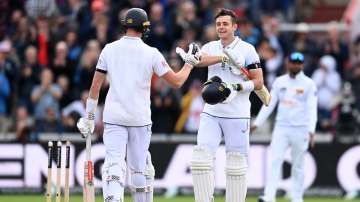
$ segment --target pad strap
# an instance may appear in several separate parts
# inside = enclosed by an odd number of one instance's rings
[[[151,192],[153,191],[153,187],[149,185],[148,186],[140,187],[132,187],[131,190],[133,192],[144,192],[146,193]]]

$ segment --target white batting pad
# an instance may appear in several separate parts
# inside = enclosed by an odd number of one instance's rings
[[[153,183],[155,175],[155,171],[154,167],[152,163],[151,156],[150,152],[147,153],[146,166],[145,174],[146,178],[146,186],[149,187],[149,191],[147,192],[146,193],[146,202],[153,202]]]
[[[214,188],[215,186],[213,170],[212,171],[213,163],[213,157],[208,147],[200,146],[194,146],[193,153],[191,163],[191,170],[193,178],[194,192],[196,202],[213,202],[214,198],[213,199]]]
[[[246,195],[247,189],[246,179],[247,163],[247,159],[245,155],[241,154],[238,152],[228,152],[227,154],[226,165],[226,202],[245,202]]]
[[[152,163],[151,156],[150,152],[147,152],[145,170],[142,172],[137,171],[133,170],[129,167],[129,185],[132,192],[133,200],[133,202],[153,202],[153,184],[155,175],[155,171],[154,167]],[[144,184],[140,186],[138,185],[141,184],[144,179]]]
[[[105,162],[103,168],[102,173],[103,193],[104,201],[107,202],[123,202],[124,200],[124,188],[126,173],[126,165],[125,161],[122,161],[118,160],[120,161],[109,162]],[[121,162],[123,163],[118,163]]]

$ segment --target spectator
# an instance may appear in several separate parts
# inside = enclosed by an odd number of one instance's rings
[[[37,46],[39,51],[38,56],[38,60],[40,65],[47,66],[49,63],[49,53],[51,53],[50,47],[52,46],[50,27],[49,23],[49,19],[48,19],[44,17],[38,17],[36,20],[37,36],[36,41],[37,39]]]
[[[202,33],[201,24],[200,20],[197,18],[196,13],[196,8],[195,4],[191,1],[188,0],[181,3],[179,3],[177,9],[178,9],[178,13],[177,14],[174,28],[173,33],[174,34],[176,39],[180,38],[185,33],[182,33],[186,30],[190,30],[194,31],[197,35],[196,37],[201,36]]]
[[[175,124],[178,117],[179,111],[179,106],[178,99],[174,90],[162,79],[158,79],[155,84],[155,91],[151,97],[151,105],[153,125],[152,126],[152,131],[155,133],[173,133]]]
[[[214,41],[218,39],[216,38],[218,38],[216,33],[215,26],[214,24],[210,24],[204,27],[204,33],[202,38],[201,39],[202,44],[204,44],[209,41]]]
[[[293,42],[289,44],[289,50],[292,51],[297,51],[302,53],[305,55],[304,72],[308,76],[312,75],[315,70],[314,67],[318,66],[317,65],[317,57],[319,53],[318,47],[316,41],[314,41],[312,37],[309,36],[309,25],[305,23],[299,23],[296,28],[296,32],[292,40],[291,38],[290,41]]]
[[[150,12],[150,21],[151,25],[150,29],[149,38],[146,40],[148,41],[149,45],[153,46],[159,49],[159,51],[163,52],[164,51],[168,51],[171,47],[171,41],[169,37],[169,33],[167,29],[166,30],[166,25],[163,16],[163,8],[162,4],[159,3],[155,3],[151,5]]]
[[[62,109],[62,117],[64,129],[65,132],[77,132],[78,130],[76,126],[78,119],[86,115],[85,107],[86,101],[88,97],[89,91],[85,90],[81,92],[81,99],[73,101],[68,105]],[[95,118],[95,131],[99,131],[98,130],[102,123],[101,118],[101,111],[100,106],[98,106],[96,111]]]
[[[72,27],[76,27],[78,30],[80,44],[86,44],[86,41],[89,40],[89,36],[91,32],[91,11],[87,2],[89,1],[77,0],[69,0],[68,3],[68,7],[67,7],[63,9],[64,15],[65,15],[67,20],[67,24]]]
[[[341,86],[341,78],[339,74],[336,70],[336,60],[331,55],[326,55],[320,58],[320,66],[314,73],[312,77],[317,86],[318,90],[318,120],[320,130],[326,130],[330,129],[331,121],[332,111],[335,107],[331,101],[335,96],[339,95]]]
[[[88,88],[91,84],[91,79],[95,71],[95,66],[100,53],[100,47],[99,43],[95,40],[90,40],[87,44],[86,48],[82,54],[75,78],[75,83],[79,89],[81,91],[82,91]]]
[[[65,41],[67,45],[68,49],[68,53],[67,57],[71,64],[75,67],[77,66],[78,61],[80,58],[82,52],[82,48],[78,42],[78,35],[76,31],[72,30],[71,30],[66,33]],[[73,79],[71,78],[70,78],[71,80]]]
[[[75,95],[75,93],[79,93],[74,89],[71,89],[70,82],[68,78],[64,75],[60,75],[57,80],[56,84],[60,87],[62,94],[60,101],[59,99],[60,109],[62,109],[63,108],[72,102],[76,97],[80,97]]]
[[[25,60],[24,64],[21,69],[21,72],[19,82],[19,86],[21,86],[21,88],[19,88],[19,103],[27,108],[28,111],[32,112],[33,110],[31,99],[31,91],[34,87],[36,85],[40,82],[39,79],[42,69],[41,65],[39,65],[37,58],[37,49],[33,46],[31,45],[26,48],[25,53]]]
[[[337,27],[339,25],[335,22],[330,22],[328,26],[327,34],[328,36],[326,40],[323,45],[324,47],[324,54],[333,56],[336,60],[337,64],[337,70],[344,79],[345,74],[344,76],[347,61],[349,57],[349,53],[347,45],[341,40],[339,31]]]
[[[176,123],[175,130],[176,133],[184,132],[187,133],[196,134],[199,128],[200,120],[200,114],[201,114],[205,104],[201,96],[202,85],[200,81],[201,80],[193,80],[193,81],[188,92],[182,97],[181,106],[181,113]]]
[[[10,54],[12,49],[12,43],[8,40],[7,39],[0,42],[0,68],[5,74],[10,83],[10,87],[11,93],[9,101],[12,102],[15,96],[14,92],[18,84],[18,67],[9,57]],[[10,108],[13,106],[9,106]]]
[[[352,89],[356,99],[355,98],[356,106],[357,110],[360,111],[360,63],[356,63],[349,73],[348,77],[347,77],[350,82],[352,86]]]
[[[281,67],[283,59],[282,53],[277,49],[273,47],[271,47],[270,41],[267,39],[262,39],[259,43],[258,48],[257,46],[257,51],[263,64],[262,66],[264,71],[264,75],[265,85],[269,87],[270,87],[277,76],[280,75]]]
[[[239,26],[239,29],[235,32],[237,32],[236,35],[240,37],[243,40],[255,46],[259,41],[261,37],[261,34],[258,28],[255,27],[253,23],[249,20],[245,18],[243,19],[241,19],[238,26]]]
[[[4,51],[0,49],[0,135],[3,136],[7,132],[8,126],[8,121],[6,117],[8,109],[7,102],[7,100],[10,95],[10,84],[8,79],[5,73],[5,67],[2,63],[1,65],[1,61],[5,61],[4,60],[5,55],[1,52]]]
[[[34,115],[36,127],[36,132],[60,132],[60,127],[59,123],[60,119],[60,114],[59,101],[62,97],[62,93],[60,87],[56,84],[53,83],[53,75],[50,69],[44,69],[41,73],[40,81],[40,85],[34,87],[33,91],[32,89],[31,99],[35,107],[35,111]]]
[[[336,131],[338,134],[347,135],[357,134],[359,130],[359,112],[357,108],[356,107],[355,97],[353,92],[352,89],[351,83],[347,82],[345,82],[340,96],[339,108],[336,119],[335,126]]]
[[[66,43],[67,42],[61,41],[57,43],[55,49],[55,55],[50,68],[52,71],[54,75],[54,79],[56,80],[60,75],[64,75],[69,79],[73,76],[74,72],[74,68],[72,64],[71,65],[68,59],[68,47]]]
[[[58,11],[57,6],[55,0],[27,0],[25,4],[26,11],[28,16],[34,19],[35,19],[40,16],[51,17],[53,17],[58,14]]]
[[[16,132],[16,139],[20,142],[24,143],[29,142],[32,138],[32,134],[34,122],[32,118],[29,115],[27,108],[24,106],[18,106],[16,110],[16,124],[15,128]]]
[[[110,39],[109,27],[108,29],[109,21],[108,17],[104,15],[100,15],[97,19],[93,21],[93,32],[94,36],[92,38],[97,40],[100,44],[101,47],[104,47],[108,42],[109,37]]]

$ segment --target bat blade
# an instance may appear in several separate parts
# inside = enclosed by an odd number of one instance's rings
[[[86,161],[84,167],[84,181],[83,194],[84,202],[95,202],[95,193],[94,189],[93,172],[93,168],[92,161]]]
[[[91,160],[91,134],[89,134],[86,138],[86,159],[84,165],[84,177],[83,196],[83,202],[95,202],[95,198],[94,179],[93,181],[94,173],[94,169],[93,164]]]

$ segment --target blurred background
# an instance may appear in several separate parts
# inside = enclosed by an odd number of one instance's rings
[[[126,10],[132,7],[139,7],[146,10],[151,24],[151,31],[145,42],[161,51],[174,71],[178,71],[183,63],[174,51],[178,45],[186,49],[189,43],[195,41],[201,45],[217,38],[214,26],[214,16],[219,8],[229,8],[237,13],[239,26],[236,35],[255,46],[260,57],[266,86],[270,89],[275,77],[285,73],[285,58],[291,51],[299,51],[305,54],[305,73],[317,83],[319,99],[318,108],[319,117],[316,138],[317,146],[306,155],[306,195],[315,195],[355,197],[360,189],[360,29],[360,0],[128,0],[0,0],[0,193],[11,193],[15,191],[41,193],[44,189],[47,163],[46,142],[52,140],[72,140],[74,152],[72,157],[71,186],[73,190],[82,185],[82,173],[83,141],[75,128],[77,120],[85,114],[85,103],[99,54],[106,43],[119,39],[124,34],[120,22]],[[156,171],[155,187],[158,192],[170,196],[178,194],[189,194],[192,185],[188,158],[191,154],[191,146],[196,143],[196,137],[200,116],[204,103],[201,97],[201,86],[207,77],[207,68],[195,68],[182,88],[176,91],[160,79],[154,76],[151,89],[153,132],[151,151]],[[268,150],[273,122],[273,117],[251,137],[249,195],[256,195],[262,190],[266,177]],[[96,119],[96,133],[93,137],[96,180],[96,187],[101,188],[101,167],[104,156],[104,149],[101,143],[103,126],[101,113],[108,87],[106,83],[101,92]],[[218,160],[216,168],[217,188],[221,195],[225,186],[223,148],[218,151]],[[285,163],[279,192],[286,195],[289,185],[290,163]],[[252,115],[257,115],[262,103],[252,94]]]

